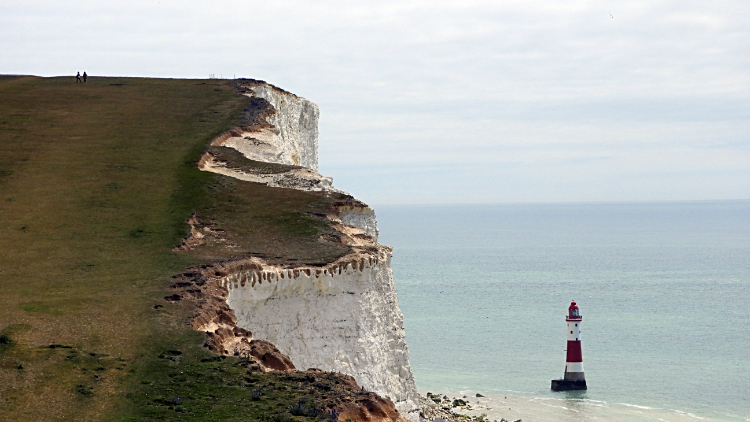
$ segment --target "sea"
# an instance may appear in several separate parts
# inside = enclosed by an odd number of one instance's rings
[[[462,205],[393,205],[376,207],[381,243],[394,247],[392,265],[400,308],[403,313],[410,359],[418,390],[460,398],[465,396],[474,410],[458,412],[488,419],[530,422],[567,421],[750,421],[750,201],[692,202]],[[566,311],[572,299],[581,307],[583,357],[588,391],[555,392],[550,389],[551,380],[563,377],[566,352]]]

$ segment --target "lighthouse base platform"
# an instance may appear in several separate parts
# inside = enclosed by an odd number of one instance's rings
[[[551,380],[551,389],[555,391],[581,390],[587,390],[586,380],[577,381],[573,381],[567,380],[560,379],[556,380]]]

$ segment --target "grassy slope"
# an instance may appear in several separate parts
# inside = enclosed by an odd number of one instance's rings
[[[222,81],[115,78],[91,78],[85,85],[68,78],[0,77],[0,240],[0,420],[247,420],[247,416],[282,414],[299,396],[319,394],[302,388],[302,382],[273,380],[276,375],[253,375],[232,358],[214,361],[202,347],[203,337],[186,326],[187,310],[169,303],[157,311],[152,308],[167,292],[168,277],[205,258],[226,256],[226,251],[201,250],[198,257],[169,251],[185,233],[187,216],[196,211],[233,235],[233,241],[245,251],[314,263],[327,261],[347,251],[342,246],[317,243],[318,234],[331,229],[301,212],[324,212],[333,197],[274,189],[197,171],[195,163],[210,138],[233,125],[247,101]],[[252,400],[252,389],[264,385],[264,400]],[[184,353],[174,360],[161,352],[176,349]],[[185,400],[178,406],[171,402],[178,396]]]

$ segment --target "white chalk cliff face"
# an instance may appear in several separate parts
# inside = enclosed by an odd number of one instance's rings
[[[265,118],[270,126],[247,131],[241,131],[233,136],[221,139],[213,144],[234,148],[250,159],[258,161],[299,166],[317,171],[318,163],[318,124],[319,110],[317,105],[307,100],[264,83],[259,85],[248,86],[245,95],[266,100],[273,108],[273,112]]]
[[[323,267],[305,267],[276,266],[257,260],[258,265],[252,269],[235,271],[222,277],[221,282],[228,290],[227,303],[237,316],[237,325],[252,332],[252,338],[271,342],[300,369],[315,368],[352,375],[365,389],[391,399],[404,417],[415,421],[419,419],[418,395],[410,366],[401,311],[399,307],[390,264],[392,253],[390,248],[377,243],[378,230],[374,211],[363,203],[340,206],[338,215],[330,217],[347,238],[353,252]],[[252,128],[225,136],[213,144],[236,149],[249,159],[304,167],[309,170],[289,172],[307,181],[320,179],[320,183],[279,184],[279,175],[258,175],[231,169],[207,156],[201,161],[200,169],[272,186],[309,190],[332,190],[330,179],[317,174],[317,127],[318,109],[315,104],[266,84],[253,84],[245,95],[263,98],[276,109],[267,118],[268,126],[259,131]]]
[[[351,226],[358,228],[377,241],[379,233],[375,214],[373,209],[369,207],[364,208],[360,207],[346,206],[340,208],[339,217],[342,223]]]
[[[298,368],[316,368],[352,375],[362,387],[391,399],[404,416],[415,421],[418,416],[417,396],[409,362],[402,317],[399,307],[390,267],[391,253],[387,247],[380,247],[377,255],[357,256],[355,263],[323,269],[309,268],[289,270],[266,266],[262,271],[253,270],[235,273],[226,277],[225,285],[229,291],[227,302],[237,317],[237,325],[252,332],[253,338],[270,341],[283,353],[288,355]]]

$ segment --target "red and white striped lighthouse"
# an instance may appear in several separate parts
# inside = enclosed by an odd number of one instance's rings
[[[568,314],[566,318],[567,326],[567,354],[565,371],[563,380],[552,380],[552,389],[556,391],[567,390],[587,390],[582,359],[581,336],[580,326],[582,319],[579,308],[574,300],[568,308]]]

